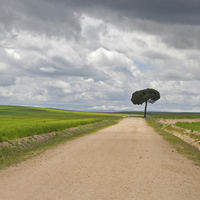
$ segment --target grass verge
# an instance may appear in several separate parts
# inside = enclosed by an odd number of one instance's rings
[[[75,138],[84,136],[84,135],[92,133],[97,131],[101,129],[118,123],[118,121],[122,118],[111,118],[113,119],[109,119],[91,124],[84,125],[73,128],[70,128],[63,131],[58,132],[52,136],[48,138],[45,139],[47,140],[34,141],[30,139],[23,142],[16,142],[18,141],[12,142],[9,146],[1,148],[0,151],[0,170],[4,169],[10,166],[11,165],[17,164],[29,158],[36,157],[34,156],[38,155],[48,149],[56,146],[69,140],[75,139]]]
[[[177,122],[175,125],[179,127],[187,129],[192,131],[196,131],[200,132],[200,122],[191,122],[193,123],[185,122]]]
[[[168,132],[162,129],[163,125],[164,124],[159,123],[154,117],[150,116],[146,118],[147,123],[154,128],[154,130],[162,136],[163,136],[163,138],[171,144],[172,144],[175,149],[177,149],[178,152],[188,158],[194,162],[194,164],[200,166],[200,151],[196,148],[179,138]]]

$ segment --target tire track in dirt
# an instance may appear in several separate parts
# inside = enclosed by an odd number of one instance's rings
[[[46,151],[45,153],[22,163],[17,166],[13,166],[0,172],[0,200],[36,199],[49,200],[55,199],[64,200],[74,200],[81,199],[92,200],[101,199],[109,200],[116,199],[165,200],[170,200],[174,199],[178,200],[199,199],[200,195],[200,172],[199,167],[193,165],[191,161],[180,155],[160,136],[150,127],[147,125],[145,120],[141,118],[125,118],[116,125],[68,142],[59,146]]]

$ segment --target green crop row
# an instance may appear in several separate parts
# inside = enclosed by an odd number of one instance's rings
[[[193,123],[185,122],[177,122],[175,125],[179,127],[193,131],[199,131],[200,133],[200,122],[191,122]]]
[[[0,105],[0,116],[5,116],[3,117],[10,116],[15,116],[20,117],[18,116],[35,117],[45,117],[50,118],[48,117],[65,118],[76,118],[95,117],[111,117],[113,116],[118,117],[129,116],[133,116],[132,114],[108,113],[100,113],[90,112],[74,111],[64,110],[48,108],[31,107],[19,106],[6,106]],[[142,115],[138,115],[136,116],[140,116]]]
[[[87,112],[73,111],[61,110],[57,109],[45,108],[32,107],[16,106],[6,106],[0,105],[0,142],[2,142],[20,138],[30,136],[57,131],[64,130],[69,128],[101,121],[105,119],[118,117],[131,116],[129,115],[122,114],[100,113]]]
[[[89,124],[97,122],[104,120],[104,118],[89,118],[85,119],[78,119],[54,121],[42,122],[34,123],[36,122],[22,123],[15,123],[8,125],[9,124],[0,127],[0,142],[2,142],[6,141],[20,138],[25,137],[42,134],[45,133],[50,133],[50,132],[63,130],[68,128],[77,127],[77,126]]]
[[[148,115],[153,117],[156,118],[172,119],[196,119],[200,118],[200,113],[177,113],[173,112],[175,113],[171,112],[157,112],[153,113],[149,112]]]

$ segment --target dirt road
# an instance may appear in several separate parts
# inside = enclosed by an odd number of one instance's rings
[[[138,200],[195,200],[200,199],[200,171],[199,167],[193,165],[191,161],[180,155],[150,127],[146,123],[144,119],[138,118],[125,118],[118,124],[89,135],[67,142],[59,146],[46,151],[45,153],[22,163],[17,166],[13,166],[0,172],[0,199],[3,200],[58,200],[114,200],[112,199],[127,200],[131,199]]]

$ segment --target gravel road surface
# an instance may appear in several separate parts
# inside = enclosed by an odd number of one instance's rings
[[[191,161],[180,155],[160,136],[149,126],[143,118],[125,118],[116,125],[104,129],[92,134],[70,141],[48,150],[36,157],[23,162],[17,166],[12,166],[4,170],[0,171],[0,200],[111,200],[115,199],[122,200],[127,200],[131,199],[138,200],[195,200],[200,199],[200,170],[198,166],[193,165]]]

